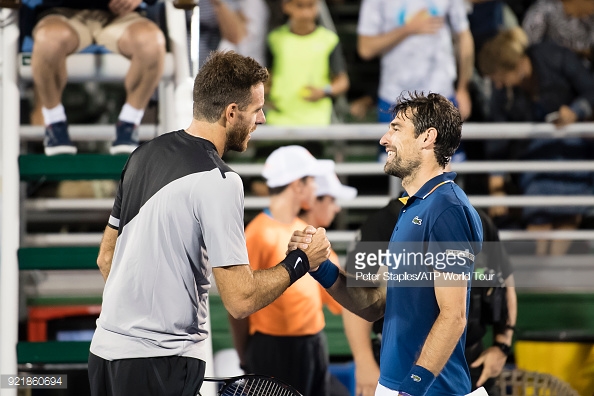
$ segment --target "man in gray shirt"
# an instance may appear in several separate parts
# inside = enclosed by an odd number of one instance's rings
[[[303,251],[292,252],[278,265],[267,270],[253,271],[249,265],[244,233],[243,185],[241,179],[221,158],[227,150],[244,151],[251,135],[259,124],[264,123],[264,84],[268,78],[267,70],[253,60],[234,53],[217,52],[210,57],[200,70],[194,84],[194,113],[189,128],[162,135],[144,144],[132,153],[122,173],[112,212],[101,243],[98,265],[106,281],[102,309],[91,345],[89,360],[89,375],[92,395],[196,395],[201,385],[205,368],[207,331],[205,327],[211,272],[226,308],[234,318],[243,318],[267,305],[283,293],[285,289],[311,269],[315,268],[329,256],[329,245],[322,227],[313,237],[312,245]]]

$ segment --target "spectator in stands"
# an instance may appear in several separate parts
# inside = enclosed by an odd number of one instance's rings
[[[234,45],[238,44],[247,36],[246,21],[240,10],[240,0],[204,0],[199,3],[200,8],[199,39],[199,63],[200,67],[204,63],[211,51],[217,50],[223,38]]]
[[[592,48],[594,44],[594,1],[588,0],[539,0],[529,8],[523,21],[522,26],[528,36],[529,42],[533,44],[548,40],[570,49],[580,56],[590,68],[592,60]]]
[[[312,277],[303,277],[286,290],[278,300],[243,320],[230,319],[235,345],[242,365],[247,372],[277,377],[287,382],[304,395],[315,396],[319,395],[328,396],[330,391],[329,385],[328,356],[326,341],[323,331],[325,325],[322,304],[326,304],[336,313],[340,313],[340,307]],[[266,161],[263,172],[270,190],[270,206],[252,220],[246,228],[246,242],[250,264],[253,270],[269,268],[278,257],[285,257],[286,247],[282,242],[292,236],[293,230],[306,228],[307,223],[297,217],[301,208],[310,209],[314,203],[316,187],[314,176],[321,176],[329,166],[317,160],[302,146],[285,146],[273,151]]]
[[[267,47],[266,40],[268,32],[268,26],[270,14],[269,6],[265,0],[242,0],[240,3],[240,13],[245,21],[246,34],[240,41],[235,44],[223,37],[219,46],[219,50],[232,50],[244,56],[248,56],[253,58],[263,66],[267,66],[267,61],[266,57]]]
[[[464,0],[363,0],[358,25],[358,52],[362,58],[368,60],[381,55],[381,66],[379,90],[378,116],[380,122],[391,122],[392,117],[389,111],[394,99],[404,91],[429,91],[439,93],[456,102],[464,120],[471,114],[471,102],[468,90],[468,83],[472,75],[474,64],[473,40],[469,28]],[[457,43],[454,50],[452,39]]]
[[[518,26],[518,22],[517,18],[506,3],[502,0],[466,0],[469,8],[468,16],[470,27],[474,42],[475,48],[475,53],[479,53],[484,42],[496,36],[501,29],[509,29]]]
[[[502,0],[466,0],[468,5],[469,12],[468,17],[470,28],[474,41],[474,52],[478,54],[483,44],[497,35],[501,30],[514,28],[519,25],[517,18],[509,6]],[[473,113],[469,121],[484,121],[489,118],[490,104],[491,82],[481,76],[477,69],[476,64],[470,85],[470,89]],[[484,144],[482,141],[467,142],[469,158],[473,156],[475,157],[470,159],[480,159],[484,158],[483,148]],[[468,175],[467,178],[473,178],[473,176]]]
[[[267,38],[272,59],[270,63],[272,81],[268,100],[267,122],[271,125],[330,125],[332,114],[332,98],[345,93],[349,87],[349,80],[338,37],[335,33],[317,24],[319,8],[319,0],[283,0],[283,11],[289,17],[288,23],[272,31]]]
[[[483,250],[476,258],[475,271],[491,271],[504,280],[505,288],[491,289],[474,281],[471,290],[465,352],[467,362],[470,367],[472,390],[483,385],[489,395],[494,396],[499,394],[495,384],[495,379],[502,370],[510,351],[517,313],[517,302],[511,265],[505,249],[499,240],[498,230],[485,212],[477,208],[483,226],[484,236]],[[343,310],[343,320],[348,341],[355,361],[356,395],[373,396],[378,382],[379,374],[379,353],[383,323],[383,319],[374,323],[368,322],[347,310]],[[348,255],[347,270],[353,266],[354,253],[366,249],[360,244],[385,242],[383,249],[387,249],[389,241],[403,205],[399,199],[393,199],[386,206],[370,216],[363,224],[359,231],[357,244]],[[491,347],[484,349],[482,339],[491,324],[494,331],[494,341]],[[370,334],[372,330],[378,337],[372,340]]]
[[[523,29],[518,28],[502,32],[484,45],[479,57],[479,67],[482,73],[492,79],[495,89],[492,102],[492,121],[535,122],[549,121],[560,127],[591,118],[594,104],[594,79],[574,52],[551,42],[546,42],[530,45]],[[590,141],[578,138],[564,139],[532,139],[527,144],[523,142],[510,148],[508,142],[491,143],[488,153],[490,158],[499,158],[512,156],[525,160],[591,159],[593,151]],[[525,195],[588,195],[593,194],[592,174],[587,172],[557,173],[536,173],[528,172],[522,174],[519,180],[520,188]],[[525,207],[524,218],[530,230],[575,229],[579,224],[586,207]],[[544,240],[537,245],[537,253],[558,255],[566,253],[570,241],[555,241],[549,245]],[[504,182],[503,176],[493,176],[490,183],[491,193],[502,193]]]
[[[67,120],[61,97],[67,81],[66,57],[94,43],[105,46],[109,50],[129,58],[131,62],[125,81],[127,97],[118,119],[116,127],[116,138],[110,150],[111,154],[130,153],[138,146],[138,135],[137,128],[143,116],[144,110],[162,75],[165,51],[165,38],[158,26],[135,12],[142,0],[98,0],[90,2],[81,2],[73,0],[51,1],[51,8],[39,6],[40,18],[33,31],[34,45],[32,56],[32,65],[33,79],[41,102],[44,121],[46,127],[44,145],[46,155],[67,154],[76,154],[77,148],[71,141],[68,133]]]

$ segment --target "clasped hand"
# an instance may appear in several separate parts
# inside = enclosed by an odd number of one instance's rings
[[[318,266],[329,258],[331,245],[327,238],[325,229],[321,227],[317,228],[317,229],[309,224],[303,231],[298,230],[294,231],[293,235],[289,243],[287,253],[293,250],[300,249],[304,251],[308,256],[310,267],[310,271],[316,270]]]

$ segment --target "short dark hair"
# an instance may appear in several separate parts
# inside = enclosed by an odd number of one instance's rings
[[[434,93],[430,93],[426,95],[422,92],[415,91],[400,95],[391,110],[394,118],[401,112],[403,117],[407,117],[407,110],[411,110],[412,116],[411,120],[415,128],[415,138],[433,126],[437,131],[437,137],[435,143],[434,153],[438,163],[441,167],[445,167],[453,156],[461,141],[462,119],[459,111],[450,100],[441,95]]]
[[[198,119],[204,119],[212,123],[218,120],[227,106],[232,103],[237,103],[240,110],[244,110],[251,102],[251,88],[259,83],[266,83],[269,77],[268,70],[252,58],[243,56],[231,51],[213,51],[202,66],[195,79],[193,91],[193,118]]]
[[[292,182],[290,183],[282,186],[274,187],[269,187],[269,196],[279,195],[280,194],[285,191]],[[305,176],[300,179],[297,179],[304,183],[306,182],[308,177],[311,177],[309,176]]]

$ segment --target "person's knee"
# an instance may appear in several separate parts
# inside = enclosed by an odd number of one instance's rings
[[[147,21],[145,22],[138,22],[130,26],[126,31],[120,42],[120,48],[126,48],[126,52],[130,53],[131,57],[139,57],[151,63],[151,61],[158,61],[164,57],[165,53],[165,38],[163,32],[153,23]]]
[[[78,43],[78,34],[69,25],[64,22],[57,20],[54,20],[43,23],[34,30],[34,42],[33,53],[44,53],[50,55],[67,55],[76,50]]]

